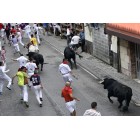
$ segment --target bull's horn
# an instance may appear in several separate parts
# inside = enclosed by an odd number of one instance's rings
[[[103,80],[99,81],[99,83],[101,84],[105,81]]]

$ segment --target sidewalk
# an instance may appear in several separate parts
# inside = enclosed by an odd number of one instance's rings
[[[86,69],[96,76],[99,80],[103,78],[104,76],[108,76],[113,78],[122,83],[123,84],[127,85],[127,86],[131,87],[133,92],[132,101],[138,104],[140,103],[140,84],[135,81],[127,76],[123,74],[116,72],[118,71],[109,65],[105,63],[91,55],[87,53],[84,52],[80,54],[84,57],[81,59],[80,60],[78,56],[76,59],[77,59],[77,64],[78,64]],[[43,39],[53,46],[59,50],[59,51],[64,52],[64,48],[68,45],[67,44],[65,39],[61,39],[60,37],[56,37],[52,35],[53,36],[43,36]]]

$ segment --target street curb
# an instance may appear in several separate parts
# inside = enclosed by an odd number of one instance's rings
[[[50,94],[46,88],[42,88],[45,89],[43,91],[50,102],[54,107],[56,111],[58,116],[66,116],[64,112],[63,112],[59,106],[55,101],[56,100],[52,100],[54,99],[50,97],[52,96],[48,95]]]

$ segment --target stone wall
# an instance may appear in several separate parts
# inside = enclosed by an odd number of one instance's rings
[[[85,42],[85,52],[89,53],[89,54],[93,55],[93,42],[91,42],[87,40]]]
[[[99,30],[95,30],[93,27],[93,55],[99,59],[109,64],[110,64],[110,59],[109,50],[109,46],[108,35],[106,34],[104,34],[104,25],[100,24],[100,28]]]

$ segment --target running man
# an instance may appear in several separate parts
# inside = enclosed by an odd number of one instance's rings
[[[63,59],[63,61],[59,66],[59,70],[63,77],[64,82],[67,83],[65,82],[70,82],[70,84],[73,80],[72,77],[71,73],[72,74],[71,68],[70,68],[68,64],[68,60],[67,59]]]
[[[81,101],[79,99],[73,96],[72,92],[72,88],[70,86],[70,82],[66,82],[65,86],[62,90],[61,97],[63,97],[65,101],[66,107],[69,111],[71,116],[76,116],[76,100],[79,101]]]
[[[25,106],[28,108],[29,107],[28,100],[28,92],[27,87],[28,81],[27,77],[28,78],[26,71],[26,67],[22,66],[16,74],[16,75],[12,77],[12,84],[15,84],[13,82],[16,76],[18,79],[18,85],[21,90],[21,95],[20,93],[21,99],[19,100],[24,101]]]
[[[37,40],[32,33],[31,37],[30,42],[32,42],[35,47],[35,51],[36,49],[39,53],[39,50]]]
[[[0,61],[0,96],[2,94],[3,90],[3,88],[5,80],[9,81],[8,82],[7,88],[10,90],[12,89],[10,88],[12,83],[12,79],[5,73],[9,72],[9,70],[5,70],[5,68],[4,63]]]
[[[18,61],[19,63],[19,68],[21,68],[21,67],[26,65],[26,64],[29,60],[22,54],[19,55],[21,56],[16,59],[14,59],[12,58],[13,61]]]
[[[32,81],[33,87],[36,97],[36,98],[38,102],[40,107],[42,107],[42,100],[43,102],[42,95],[42,88],[43,88],[40,77],[37,73],[37,72],[36,70],[32,76],[31,75],[30,81]]]
[[[18,43],[18,40],[15,35],[12,35],[12,42],[14,49],[14,54],[17,53],[21,54],[20,51]]]
[[[35,70],[38,69],[36,64],[34,63],[32,58],[29,59],[30,62],[26,63],[25,67],[26,67],[29,79],[32,75],[34,75]],[[28,86],[31,87],[32,84],[29,80]]]

